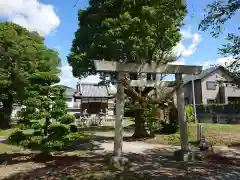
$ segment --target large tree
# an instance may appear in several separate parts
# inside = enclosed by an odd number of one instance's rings
[[[240,5],[240,1],[238,0],[217,0],[210,4],[206,6],[204,18],[201,22],[198,28],[204,31],[211,29],[210,30],[211,35],[216,38],[219,37],[220,33],[222,32],[224,28],[223,27],[225,23],[238,13],[239,13]],[[228,43],[223,45],[221,49],[220,47],[218,52],[226,57],[230,57],[234,59],[234,61],[228,65],[230,72],[234,72],[235,75],[239,76],[240,70],[240,37],[239,35],[240,25],[236,30],[235,32],[229,32],[226,38],[228,42]]]
[[[15,104],[21,105],[23,100],[28,97],[29,78],[35,73],[42,71],[52,71],[56,70],[59,64],[59,60],[58,55],[55,51],[48,49],[44,44],[44,39],[35,32],[30,32],[26,29],[16,24],[7,22],[1,22],[0,25],[0,102],[2,103],[0,123],[0,128],[9,128],[10,122],[13,106]]]
[[[80,78],[97,73],[92,60],[99,59],[97,60],[115,61],[123,63],[133,62],[136,63],[151,63],[152,61],[163,64],[176,59],[169,55],[173,48],[181,40],[180,28],[183,24],[183,20],[186,13],[186,7],[183,0],[147,0],[143,1],[129,0],[108,0],[104,1],[100,0],[90,0],[88,9],[83,10],[79,10],[79,28],[76,32],[72,45],[71,51],[68,57],[68,61],[73,69],[73,75]],[[152,88],[146,88],[140,94],[138,89],[131,88],[127,82],[124,83],[127,95],[131,97],[134,103],[137,102],[143,107],[147,95]],[[144,136],[144,126],[139,117],[136,121],[135,136]],[[148,78],[155,79],[155,76],[148,75]],[[102,78],[106,77],[106,73],[101,73]],[[114,79],[114,74],[108,74]],[[163,103],[159,101],[154,101],[158,104]]]

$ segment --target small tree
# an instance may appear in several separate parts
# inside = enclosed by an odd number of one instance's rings
[[[41,72],[33,74],[30,80],[32,87],[28,88],[30,93],[28,99],[24,101],[26,108],[21,111],[20,114],[21,119],[20,123],[25,125],[28,128],[34,128],[34,133],[30,137],[19,142],[24,146],[31,147],[32,143],[37,139],[40,141],[34,143],[44,151],[55,150],[59,150],[64,148],[66,141],[68,137],[64,137],[70,134],[69,133],[77,131],[75,127],[71,124],[74,120],[73,118],[71,122],[62,124],[60,120],[66,117],[66,107],[65,89],[63,86],[57,85],[54,86],[55,83],[59,82],[59,78],[56,73],[52,72]]]

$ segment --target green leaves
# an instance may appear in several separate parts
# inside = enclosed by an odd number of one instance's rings
[[[218,37],[218,35],[222,32],[223,28],[223,26],[232,16],[236,14],[240,7],[240,3],[239,0],[231,0],[225,1],[227,0],[222,1],[218,0],[206,6],[205,13],[206,13],[203,20],[201,22],[199,26],[199,29],[205,31],[211,28],[211,33],[214,37]]]
[[[33,84],[51,85],[59,82],[60,80],[60,78],[55,73],[51,72],[37,72],[39,73],[34,73],[30,79]]]
[[[239,12],[240,6],[240,1],[238,0],[230,0],[226,1],[226,0],[222,1],[218,0],[211,4],[209,4],[205,10],[205,15],[199,26],[199,29],[203,31],[210,29],[210,32],[213,37],[217,38],[224,28],[224,24],[230,19],[238,12]],[[226,57],[231,57],[235,60],[227,66],[231,73],[232,72],[237,78],[239,77],[240,69],[240,38],[237,32],[233,33],[229,33],[226,39],[229,42],[221,47],[219,50],[220,54],[221,54]],[[240,27],[238,27],[238,32],[240,29]]]
[[[72,44],[71,52],[68,57],[68,62],[73,68],[73,75],[77,77],[83,77],[92,74],[96,74],[95,68],[93,64],[93,59],[102,59],[112,61],[120,61],[140,63],[160,60],[156,55],[159,51],[164,52],[170,51],[179,41],[181,37],[179,29],[183,24],[183,19],[186,14],[186,7],[182,0],[151,0],[145,1],[127,0],[109,0],[105,1],[97,0],[90,0],[88,9],[79,11],[79,28],[75,34],[75,38]]]

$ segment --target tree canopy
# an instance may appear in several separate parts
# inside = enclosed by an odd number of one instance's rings
[[[224,29],[223,27],[226,22],[239,12],[240,6],[240,1],[238,0],[217,0],[207,6],[205,10],[205,15],[199,26],[199,29],[203,31],[210,29],[210,32],[213,37],[217,38],[223,30]],[[226,38],[228,42],[228,43],[223,45],[222,48],[219,48],[219,52],[226,57],[231,57],[235,60],[229,66],[230,71],[236,73],[236,75],[239,75],[240,71],[240,38],[239,34],[240,26],[236,30],[235,32],[229,32]]]
[[[68,61],[73,69],[73,75],[80,78],[97,73],[94,66],[93,60],[116,61],[122,63],[128,63],[130,62],[139,64],[155,62],[159,64],[166,64],[167,62],[176,60],[176,57],[172,56],[173,49],[181,39],[180,28],[183,24],[183,20],[187,12],[185,4],[183,0],[147,0],[143,1],[129,0],[90,0],[88,8],[84,10],[80,9],[78,14],[79,28],[76,32],[72,45],[71,51],[68,57]],[[138,79],[138,74],[131,74],[132,78],[127,77],[124,83],[125,89],[125,93],[130,96],[134,103],[139,103],[141,109],[140,113],[134,113],[141,115],[135,118],[135,137],[142,137],[146,135],[144,124],[144,112],[142,111],[149,103],[153,103],[153,98],[155,104],[162,104],[162,100],[148,96],[149,93],[153,88],[132,88],[127,80],[132,79]],[[99,73],[103,80],[108,74],[112,78],[116,78],[114,73]],[[148,73],[147,78],[155,79],[156,75],[153,76]]]
[[[160,57],[162,53],[171,51],[172,49],[181,39],[180,28],[183,24],[183,20],[186,13],[186,7],[183,0],[149,0],[145,1],[127,0],[108,0],[104,1],[100,0],[89,0],[89,6],[86,10],[80,9],[79,12],[79,28],[76,32],[72,45],[71,52],[68,57],[68,61],[73,69],[73,75],[77,77],[82,77],[93,74],[96,74],[95,68],[93,64],[93,60],[98,59],[102,59],[110,61],[126,62],[145,63],[153,61],[161,61],[161,63],[165,63]]]
[[[21,103],[28,95],[27,89],[30,84],[29,80],[35,73],[42,72],[51,72],[58,73],[58,69],[60,61],[57,52],[46,47],[44,43],[44,39],[35,32],[30,32],[26,29],[14,23],[5,22],[1,22],[0,25],[0,100],[3,107],[1,111],[2,118],[0,122],[2,128],[8,126],[10,119],[12,111],[13,104],[16,103],[21,105]]]

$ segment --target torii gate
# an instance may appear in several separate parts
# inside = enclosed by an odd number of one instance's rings
[[[124,87],[121,82],[124,78],[124,73],[140,73],[163,74],[175,74],[175,79],[176,83],[181,83],[176,90],[177,100],[178,120],[180,128],[181,151],[183,152],[182,154],[184,155],[184,152],[189,152],[188,139],[188,135],[187,124],[185,116],[185,111],[184,92],[182,80],[182,74],[192,74],[196,75],[202,73],[202,66],[196,66],[174,65],[170,64],[164,65],[157,65],[156,63],[148,64],[141,64],[127,63],[123,64],[118,62],[111,61],[97,60],[93,60],[97,71],[102,72],[117,72],[117,81],[118,81],[117,85],[116,108],[115,133],[114,146],[114,155],[118,160],[121,159],[122,151],[122,138],[123,140],[122,131],[122,121],[124,113]],[[132,81],[132,85],[136,84],[143,83],[142,81]],[[150,82],[147,84],[152,84],[153,87],[155,82]]]

